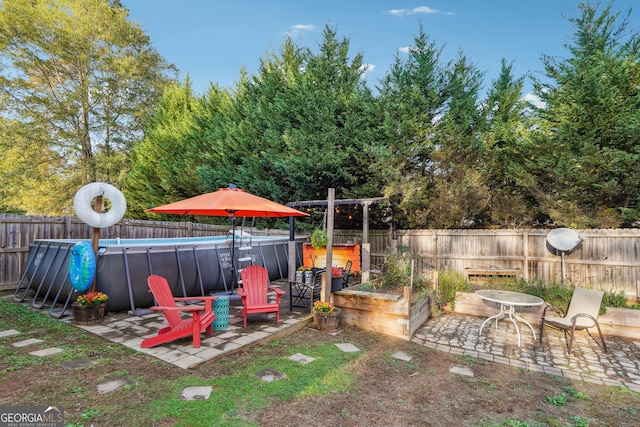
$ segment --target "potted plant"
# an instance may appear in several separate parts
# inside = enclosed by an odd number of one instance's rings
[[[304,266],[300,266],[296,271],[295,276],[295,282],[298,283],[304,283],[304,276],[305,268]]]
[[[296,271],[296,283],[302,283],[310,285],[312,283],[313,277],[313,269],[310,269],[303,266],[300,266]]]
[[[317,228],[313,230],[313,231],[310,237],[312,247],[315,249],[321,248],[327,245],[328,242],[328,238],[326,230]]]
[[[340,308],[335,307],[333,303],[329,302],[316,301],[315,303],[314,301],[314,312],[319,313],[325,313],[329,314],[334,312]]]
[[[339,291],[343,289],[343,267],[333,266],[332,265],[331,284],[331,288],[332,292]]]
[[[316,301],[313,306],[314,308],[314,318],[315,326],[318,330],[327,331],[332,331],[337,330],[339,322],[339,317],[341,312],[341,308],[335,307],[333,303],[329,302]]]
[[[88,325],[100,323],[106,314],[106,305],[108,298],[107,294],[100,292],[92,292],[78,296],[76,300],[72,305],[72,312],[75,323],[83,325]]]

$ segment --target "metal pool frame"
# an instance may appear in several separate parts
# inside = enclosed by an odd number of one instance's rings
[[[109,295],[107,310],[116,312],[130,310],[133,314],[140,315],[149,313],[148,308],[154,304],[153,297],[148,291],[146,280],[149,275],[156,274],[166,277],[175,296],[200,296],[221,293],[231,294],[232,267],[231,258],[231,237],[216,236],[212,237],[160,239],[100,239],[96,273],[96,290]],[[67,308],[78,294],[69,281],[69,259],[73,245],[82,240],[36,240],[30,247],[26,266],[14,294],[14,300],[20,303],[30,298],[33,308],[44,309],[49,308],[50,315],[58,318],[67,314]],[[253,236],[249,245],[245,245],[235,254],[234,268],[238,269],[250,265],[261,265],[267,268],[270,280],[285,279],[288,275],[288,237],[271,237]],[[302,243],[305,238],[295,239],[296,253],[296,267],[302,265]]]

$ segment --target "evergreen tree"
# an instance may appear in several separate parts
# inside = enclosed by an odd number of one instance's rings
[[[428,189],[430,196],[425,218],[428,222],[421,224],[441,228],[476,226],[485,225],[491,190],[489,186],[485,160],[486,143],[481,134],[486,123],[479,98],[483,74],[460,52],[458,59],[450,64],[447,70],[446,109],[437,122],[434,135],[435,152],[434,185]]]
[[[384,110],[383,133],[385,140],[376,149],[375,166],[386,179],[385,195],[398,204],[399,211],[394,212],[395,220],[402,226],[420,226],[428,223],[427,214],[429,203],[434,197],[431,191],[435,184],[434,175],[438,169],[434,156],[437,149],[434,139],[435,125],[439,117],[445,111],[446,101],[447,75],[440,62],[442,48],[438,48],[424,32],[421,24],[413,45],[407,52],[408,57],[404,60],[397,56],[391,69],[380,83],[380,101]]]
[[[131,169],[125,180],[126,194],[128,201],[129,217],[146,217],[145,210],[157,206],[195,195],[199,193],[197,169],[189,160],[193,157],[193,151],[187,142],[188,134],[194,125],[194,118],[198,110],[198,101],[193,92],[190,79],[187,77],[183,84],[173,84],[166,89],[145,125],[145,137],[131,149]]]
[[[374,98],[361,80],[363,69],[362,55],[357,54],[353,59],[349,59],[349,40],[338,39],[335,31],[326,27],[318,54],[297,46],[289,39],[285,41],[279,54],[272,53],[263,59],[257,75],[242,80],[235,94],[232,120],[223,120],[224,131],[206,140],[225,149],[208,156],[206,165],[201,168],[212,188],[233,183],[256,194],[281,202],[322,198],[329,187],[336,188],[339,196],[346,197],[369,194],[379,188],[368,176],[367,146],[376,135],[371,126],[375,119]]]
[[[612,13],[612,3],[607,4],[600,13],[593,5],[580,3],[581,17],[568,19],[576,29],[571,44],[567,45],[570,56],[564,59],[543,56],[545,73],[550,82],[536,81],[536,93],[547,105],[538,112],[543,121],[536,135],[538,157],[535,165],[538,184],[541,190],[538,201],[555,222],[574,227],[615,227],[639,220],[638,202],[640,197],[640,83],[639,65],[640,61],[640,35],[629,30],[628,14]]]
[[[524,167],[530,145],[530,131],[533,125],[530,106],[522,97],[525,76],[515,79],[512,74],[513,66],[503,59],[499,76],[492,83],[484,110],[487,123],[482,136],[487,146],[483,162],[487,175],[487,183],[492,192],[488,208],[491,224],[508,227],[520,226],[533,223],[540,217],[534,197],[535,189],[529,188],[527,183],[532,181],[530,175]]]

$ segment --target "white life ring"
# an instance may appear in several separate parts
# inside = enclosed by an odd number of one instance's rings
[[[115,187],[107,183],[95,182],[86,185],[79,189],[75,195],[73,202],[74,210],[76,214],[82,221],[91,226],[97,228],[103,228],[111,226],[121,220],[126,211],[126,201],[124,195]],[[103,196],[110,200],[111,204],[110,210],[103,213],[99,213],[94,210],[91,205],[92,200],[99,196]]]

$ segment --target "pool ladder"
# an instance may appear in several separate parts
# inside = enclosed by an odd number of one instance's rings
[[[243,269],[254,264],[254,259],[252,252],[253,247],[252,245],[253,229],[255,222],[255,217],[253,217],[249,234],[244,231],[246,218],[243,218],[243,221],[240,227],[240,231],[239,236],[233,236],[240,241],[239,242],[237,264],[233,267],[236,269],[237,273],[236,281],[238,286],[242,285],[240,274]]]

